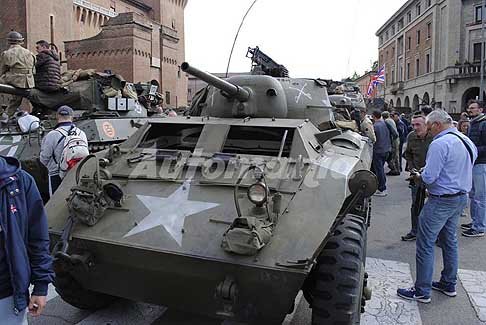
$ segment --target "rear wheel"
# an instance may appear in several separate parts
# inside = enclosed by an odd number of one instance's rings
[[[367,228],[363,217],[351,215],[346,215],[335,230],[318,258],[315,266],[304,285],[304,296],[311,306],[312,310],[312,324],[337,324],[335,325],[359,324],[363,301],[363,291],[366,280],[365,269],[366,247],[366,234]]]
[[[95,310],[103,308],[112,303],[116,298],[112,296],[96,292],[83,288],[81,284],[68,273],[63,273],[61,274],[57,274],[53,284],[54,284],[56,291],[64,301],[77,308],[89,310]]]

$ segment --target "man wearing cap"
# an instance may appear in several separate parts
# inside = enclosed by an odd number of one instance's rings
[[[60,163],[64,148],[64,140],[68,134],[73,132],[82,138],[87,144],[87,139],[85,133],[74,125],[73,120],[73,111],[71,107],[64,105],[59,108],[57,112],[57,124],[54,130],[50,131],[44,138],[41,146],[40,159],[41,163],[48,169],[49,177],[49,194],[52,195],[61,183],[62,179],[60,175]]]
[[[29,89],[35,87],[34,77],[33,75],[35,71],[35,57],[33,53],[21,46],[24,40],[23,36],[19,32],[12,31],[7,34],[7,41],[10,46],[8,50],[4,51],[1,55],[0,60],[0,83],[6,84],[23,89]],[[7,109],[7,115],[12,116],[20,105],[22,101],[22,97],[18,96],[12,96]]]

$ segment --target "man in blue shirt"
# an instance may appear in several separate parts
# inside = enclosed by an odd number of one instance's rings
[[[459,218],[467,203],[467,193],[472,189],[472,173],[473,163],[477,157],[477,150],[474,143],[452,126],[452,119],[448,113],[442,110],[435,110],[426,117],[427,128],[434,139],[430,145],[427,153],[426,164],[422,173],[414,176],[416,182],[423,181],[429,193],[429,197],[420,214],[417,237],[416,252],[416,279],[415,286],[409,289],[397,289],[397,295],[405,299],[426,303],[431,302],[431,289],[439,291],[450,297],[456,296],[456,290],[458,262],[458,254],[456,230]],[[434,250],[437,237],[442,251],[444,268],[439,282],[432,282],[434,262]]]
[[[473,187],[470,193],[470,210],[472,223],[460,225],[463,230],[462,235],[468,237],[484,237],[486,228],[486,116],[483,112],[483,108],[481,103],[474,100],[469,103],[468,110],[468,114],[471,119],[468,135],[471,140],[476,146],[478,150],[478,157],[475,162],[473,169]]]
[[[389,130],[383,119],[380,111],[373,111],[373,120],[374,124],[373,126],[376,138],[376,142],[374,144],[373,151],[372,170],[376,175],[378,179],[378,191],[374,194],[377,196],[381,196],[383,197],[387,195],[386,188],[386,178],[384,169],[384,165],[391,151],[391,139]]]

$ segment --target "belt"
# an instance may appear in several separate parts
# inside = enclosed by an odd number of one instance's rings
[[[446,198],[455,197],[467,194],[464,192],[459,192],[457,193],[451,194],[447,194],[437,195],[429,193],[429,194],[431,197],[442,198]]]
[[[20,68],[12,68],[8,70],[13,73],[24,74],[30,74],[32,73],[32,69]]]

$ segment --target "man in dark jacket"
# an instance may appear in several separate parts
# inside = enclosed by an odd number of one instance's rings
[[[52,259],[49,253],[49,241],[47,219],[42,200],[33,178],[20,168],[20,164],[15,158],[0,156],[0,324],[27,324],[26,315],[27,307],[32,316],[39,316],[46,304],[48,285],[53,281]],[[33,291],[31,296],[29,293],[29,284],[33,284]]]
[[[382,197],[387,196],[386,185],[386,178],[384,170],[384,166],[386,159],[392,150],[390,132],[382,117],[381,111],[374,111],[373,113],[374,129],[376,141],[373,147],[373,152],[372,169],[376,175],[378,179],[378,190],[375,194],[375,196],[380,196]]]
[[[468,237],[480,237],[484,236],[486,229],[486,116],[483,112],[483,104],[475,100],[471,100],[468,106],[468,113],[471,120],[468,136],[478,149],[478,157],[474,164],[473,171],[473,185],[470,194],[470,210],[472,223],[460,225],[463,230],[462,235]]]
[[[36,42],[36,49],[37,53],[36,60],[36,74],[34,75],[36,88],[37,88],[45,92],[54,92],[60,89],[61,76],[61,69],[58,55],[54,51],[49,48],[49,43],[43,40]]]

